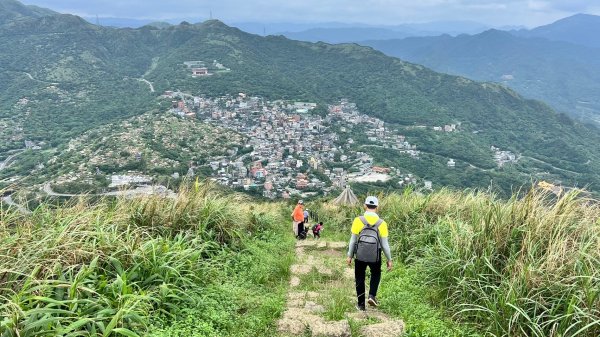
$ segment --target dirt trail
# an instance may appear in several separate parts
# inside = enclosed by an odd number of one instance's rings
[[[356,299],[354,289],[354,270],[345,266],[345,260],[346,242],[327,242],[309,238],[304,241],[297,241],[296,250],[297,261],[291,268],[290,289],[288,293],[286,309],[282,317],[278,322],[278,330],[281,336],[344,337],[356,336],[371,337],[377,337],[382,336],[393,337],[402,336],[404,329],[403,321],[391,318],[377,309],[367,308],[367,312],[360,312],[355,309]]]

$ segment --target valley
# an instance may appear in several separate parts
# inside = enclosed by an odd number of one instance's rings
[[[203,23],[133,29],[110,29],[92,25],[77,17],[59,14],[42,17],[33,15],[16,24],[0,26],[0,38],[23,47],[0,53],[0,60],[11,67],[0,69],[4,75],[0,119],[0,155],[5,167],[0,173],[0,188],[16,189],[32,198],[43,198],[46,184],[57,194],[109,193],[118,189],[154,184],[173,190],[184,180],[213,179],[225,186],[257,196],[273,198],[330,194],[350,183],[357,191],[401,189],[408,185],[423,191],[445,187],[487,189],[507,197],[513,190],[540,180],[566,187],[585,186],[594,193],[600,185],[600,153],[596,145],[600,140],[596,129],[574,121],[539,102],[525,99],[502,85],[476,82],[465,78],[438,73],[361,46],[298,42],[279,37],[250,35],[214,19]],[[116,176],[132,177],[119,186],[111,183]],[[7,158],[25,145],[27,149],[17,157]],[[38,45],[49,46],[43,54]]]

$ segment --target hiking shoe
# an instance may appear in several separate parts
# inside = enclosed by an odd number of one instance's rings
[[[368,300],[368,304],[373,307],[378,307],[379,305],[379,304],[375,296],[369,296]]]
[[[365,305],[356,305],[356,309],[359,311],[366,311]]]

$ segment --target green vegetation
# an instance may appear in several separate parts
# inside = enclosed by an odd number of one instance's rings
[[[413,165],[415,175],[428,178],[441,185],[487,188],[491,178],[508,194],[511,187],[529,183],[532,175],[567,185],[586,184],[592,191],[600,187],[600,155],[597,145],[600,141],[598,130],[574,122],[541,103],[524,99],[512,91],[499,85],[475,82],[464,78],[436,73],[426,68],[386,56],[367,47],[291,41],[279,36],[262,37],[244,33],[215,20],[199,24],[185,24],[158,29],[148,26],[137,29],[111,29],[92,25],[79,18],[68,15],[57,15],[41,18],[33,17],[0,27],[0,38],[8,45],[19,45],[21,48],[9,48],[0,53],[0,86],[7,89],[1,91],[0,126],[11,131],[0,135],[0,152],[23,147],[23,140],[37,141],[44,148],[59,148],[85,131],[164,106],[154,98],[164,90],[179,90],[196,95],[213,96],[243,92],[271,99],[295,99],[330,104],[343,97],[357,103],[359,111],[382,118],[391,127],[435,126],[461,122],[460,132],[448,136],[407,129],[406,136],[422,150],[438,158],[451,158],[486,169],[495,167],[488,150],[492,145],[527,157],[523,165],[514,167],[517,173],[484,174],[466,184],[467,179],[457,171],[426,170],[426,164]],[[193,78],[184,61],[201,61],[209,63],[216,60],[232,71],[215,73],[211,76]],[[176,166],[185,170],[187,156],[179,156],[177,150],[154,144],[154,150],[179,162]],[[156,91],[152,92],[142,77],[152,83]],[[28,175],[28,171],[18,171],[17,175]]]
[[[290,238],[281,234],[281,219],[275,208],[264,205],[251,206],[237,196],[226,196],[205,184],[189,188],[183,188],[176,199],[168,200],[152,197],[113,201],[104,200],[92,205],[83,200],[58,208],[46,204],[39,207],[28,217],[9,210],[0,210],[0,310],[3,314],[0,323],[0,336],[62,335],[67,336],[135,336],[139,335],[166,336],[251,336],[272,334],[274,319],[279,316],[285,301],[284,292],[292,258]],[[265,289],[269,289],[269,297],[264,297]]]
[[[44,203],[30,215],[22,215],[9,209],[0,211],[1,299],[0,308],[6,315],[0,323],[0,336],[50,334],[137,335],[166,336],[245,336],[274,334],[274,322],[283,312],[290,266],[294,260],[291,235],[286,231],[290,205],[253,203],[236,195],[226,195],[204,184],[189,188],[183,187],[176,199],[169,200],[152,197],[112,201],[105,199],[92,204],[83,200],[58,207]],[[381,214],[390,224],[390,237],[396,264],[392,273],[384,273],[380,297],[383,311],[406,321],[408,336],[598,336],[599,330],[600,248],[598,244],[600,210],[596,201],[583,198],[575,191],[558,198],[536,190],[503,201],[484,193],[440,191],[424,196],[407,190],[402,194],[381,195]],[[361,212],[360,208],[335,207],[320,201],[311,201],[307,206],[325,222],[324,240],[348,240],[348,222]],[[322,285],[344,279],[337,268],[343,261],[343,251],[316,267],[332,268],[332,275],[319,273],[315,269],[300,277],[299,290],[322,290]],[[320,303],[329,319],[339,319],[352,308],[346,297],[353,289],[331,289]],[[353,322],[353,331],[358,331],[359,323]],[[315,254],[330,254],[323,250]]]
[[[451,320],[446,310],[435,305],[440,305],[440,300],[432,297],[431,289],[426,283],[423,272],[420,268],[413,266],[405,266],[401,264],[390,273],[383,273],[381,290],[379,297],[386,300],[381,302],[383,310],[403,319],[407,326],[406,336],[411,337],[470,337],[481,336],[474,327]]]
[[[527,97],[539,99],[549,103],[556,109],[588,123],[599,123],[600,99],[598,94],[600,79],[598,75],[600,67],[597,56],[597,50],[579,45],[537,38],[535,39],[516,36],[511,33],[497,30],[490,30],[473,36],[463,35],[454,37],[447,35],[432,37],[413,37],[400,40],[366,41],[360,43],[377,49],[389,55],[427,66],[434,70],[463,76],[482,81],[502,82]],[[589,26],[584,23],[581,27]]]
[[[599,336],[600,316],[597,309],[600,304],[600,250],[598,239],[600,232],[598,201],[583,198],[576,190],[558,198],[535,189],[505,201],[483,193],[441,191],[428,195],[407,192],[382,195],[381,216],[390,223],[392,248],[397,264],[396,270],[389,274],[384,273],[382,285],[382,309],[405,319],[410,336],[463,336],[473,334],[445,318],[450,314],[457,320],[471,323],[473,329],[484,335],[497,336]],[[361,211],[357,208],[338,209],[323,205],[310,205],[325,222],[326,233],[346,232],[348,222]]]
[[[578,192],[571,192],[557,200],[544,193],[532,190],[521,198],[515,197],[508,201],[500,201],[483,194],[466,192],[458,193],[443,191],[425,197],[413,194],[391,195],[385,199],[383,216],[394,225],[392,235],[399,239],[394,247],[396,256],[401,256],[404,261],[420,267],[431,288],[439,290],[438,299],[449,306],[461,319],[476,322],[484,332],[496,336],[597,336],[600,332],[598,311],[600,270],[598,266],[600,248],[597,239],[600,228],[597,220],[600,213],[596,203],[578,196]]]

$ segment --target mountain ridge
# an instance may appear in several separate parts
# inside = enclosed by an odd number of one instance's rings
[[[139,78],[150,81],[157,92],[176,89],[196,95],[217,96],[242,92],[271,99],[287,99],[313,101],[323,105],[331,104],[343,97],[355,101],[361,112],[381,118],[392,127],[405,128],[407,136],[419,143],[422,150],[440,158],[459,158],[476,166],[492,169],[494,164],[489,153],[490,146],[501,147],[536,159],[562,169],[588,175],[591,186],[596,184],[595,168],[598,164],[598,154],[591,145],[598,137],[595,132],[556,113],[542,103],[524,99],[512,90],[493,83],[480,83],[464,78],[434,72],[422,66],[389,57],[371,48],[350,44],[337,45],[293,41],[280,36],[262,37],[246,33],[215,20],[193,25],[187,23],[162,29],[147,27],[136,29],[119,29],[98,27],[69,16],[56,16],[42,21],[51,27],[63,29],[63,34],[14,35],[14,27],[2,27],[0,36],[5,42],[19,44],[21,48],[0,54],[0,61],[11,60],[12,72],[4,72],[28,86],[10,89],[0,94],[8,98],[6,109],[13,116],[22,116],[25,137],[63,144],[72,136],[97,125],[153,110],[155,96]],[[517,179],[508,171],[481,172],[471,178],[476,186],[495,178],[503,179],[505,189],[517,181],[526,182],[525,175],[532,163],[514,168]],[[183,62],[196,60],[209,61],[217,60],[231,71],[194,79]],[[421,125],[441,125],[462,122],[463,133],[447,137],[413,127]],[[414,172],[424,176],[460,175],[462,179],[469,179],[470,172],[444,173],[439,166],[434,173],[419,165]],[[574,184],[579,178],[566,172],[552,173],[554,178]],[[18,98],[28,97],[30,113],[15,108]],[[61,108],[49,110],[47,97],[56,97],[53,103]],[[85,29],[70,29],[67,22],[85,25]],[[24,72],[40,82],[35,87]],[[37,45],[48,45],[42,50],[36,51]],[[40,58],[34,63],[31,57],[36,56]],[[52,87],[47,82],[57,82]]]
[[[365,41],[361,43],[383,51],[387,54],[427,66],[436,70],[485,81],[502,82],[526,96],[547,101],[555,108],[578,118],[583,118],[588,121],[600,121],[600,97],[597,93],[600,88],[600,62],[596,56],[600,50],[563,41],[551,41],[538,37],[528,38],[517,36],[500,30],[489,30],[478,35],[461,35],[453,37],[447,35],[436,37],[414,37],[401,40],[375,41]],[[584,107],[582,101],[588,102]]]
[[[589,47],[600,48],[600,23],[600,16],[580,13],[569,17],[564,18],[550,24],[538,27],[531,30],[525,30],[513,31],[513,33],[519,36],[532,37],[539,37],[551,40],[565,41]]]
[[[24,19],[41,17],[45,16],[58,14],[58,13],[48,9],[30,5],[25,5],[18,1],[14,0],[0,0],[0,25],[7,23],[7,22]]]

